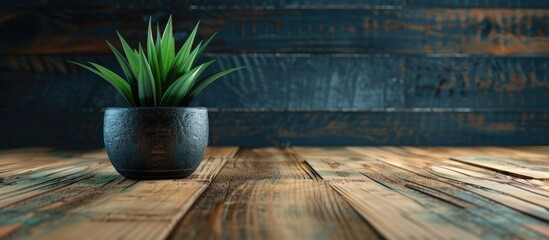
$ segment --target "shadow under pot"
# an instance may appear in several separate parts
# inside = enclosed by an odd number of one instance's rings
[[[104,141],[107,154],[114,168],[124,177],[136,179],[164,179],[183,178],[192,174],[197,168],[204,156],[208,140],[208,114],[206,108],[161,107],[137,107],[133,108],[108,108],[105,113],[104,120]]]

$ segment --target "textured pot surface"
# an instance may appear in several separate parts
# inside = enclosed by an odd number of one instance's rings
[[[208,140],[208,114],[206,108],[154,108],[108,108],[105,113],[104,120],[104,137],[105,147],[109,158],[116,170],[125,177],[139,179],[165,179],[186,177],[194,172],[203,158]]]

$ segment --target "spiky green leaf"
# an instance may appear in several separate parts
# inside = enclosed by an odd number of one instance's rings
[[[153,77],[156,81],[155,80],[155,85],[156,95],[159,96],[162,94],[163,88],[163,84],[164,74],[162,70],[161,72],[159,61],[156,50],[156,45],[155,47],[152,31],[151,23],[151,19],[149,19],[148,31],[147,40],[147,50],[148,62],[149,62]]]
[[[195,85],[189,94],[192,97],[196,96],[199,93],[210,84],[212,83],[219,78],[224,76],[228,74],[243,68],[245,68],[244,66],[242,67],[238,67],[225,70],[211,75],[207,77],[199,83]]]
[[[130,106],[135,106],[135,104],[131,91],[130,85],[123,79],[115,73],[100,65],[91,62],[89,63],[97,69],[79,63],[70,61],[70,62],[86,69],[94,73],[104,79],[112,85],[124,98]]]
[[[149,64],[147,60],[144,52],[142,48],[140,48],[140,74],[138,78],[138,85],[139,99],[142,106],[156,106],[156,100],[157,102],[156,96],[155,81]]]
[[[121,43],[124,55],[111,44],[107,42],[114,54],[124,74],[125,78],[100,65],[93,63],[89,66],[77,63],[79,65],[103,78],[113,85],[124,97],[129,104],[135,106],[177,106],[190,104],[191,99],[212,82],[221,77],[240,68],[229,69],[212,75],[197,83],[197,80],[202,73],[213,61],[208,62],[195,67],[200,57],[215,35],[215,33],[204,42],[200,42],[193,48],[194,41],[199,27],[198,22],[176,54],[175,47],[175,40],[173,34],[173,26],[171,15],[162,34],[157,22],[156,39],[153,35],[151,19],[149,17],[146,46],[148,51],[143,50],[140,42],[136,49],[131,48],[118,31],[117,34]]]
[[[178,69],[184,73],[188,72],[192,67],[194,62],[196,61],[198,57],[198,53],[202,45],[202,40],[193,50],[185,60],[181,66],[181,69]]]
[[[217,34],[215,33],[214,33],[200,46],[196,55],[196,56],[191,65],[194,65],[201,56],[205,49],[214,37]]]
[[[106,41],[108,45],[111,49],[115,56],[119,64],[120,65],[128,83],[130,83],[133,78],[134,80],[134,76],[132,71],[127,60],[124,57],[114,46],[107,41]]]
[[[163,76],[167,76],[173,63],[175,55],[175,40],[173,36],[172,16],[170,16],[160,41],[161,46],[160,47]]]
[[[194,68],[173,82],[167,90],[162,98],[161,102],[161,106],[177,106],[188,94],[188,93],[192,88],[196,82],[197,79],[204,70],[215,61],[209,61]]]
[[[126,56],[126,57],[133,74],[136,79],[139,74],[140,67],[139,64],[139,56],[137,52],[128,45],[128,44],[120,34],[118,31],[117,34],[120,41]]]
[[[191,52],[194,41],[200,22],[198,22],[195,26],[191,33],[189,35],[177,54],[174,61],[176,66],[181,66],[183,63],[188,57]]]

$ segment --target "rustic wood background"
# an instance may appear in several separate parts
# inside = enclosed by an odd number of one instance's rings
[[[210,108],[211,133],[210,144],[216,145],[264,146],[313,145],[547,145],[549,141],[549,1],[531,0],[321,0],[312,2],[307,0],[158,0],[154,1],[106,0],[0,1],[0,147],[37,146],[93,148],[102,146],[102,116],[105,107],[124,106],[123,100],[108,83],[66,61],[91,61],[115,67],[116,63],[104,41],[117,42],[115,31],[119,31],[134,43],[144,40],[144,31],[149,15],[156,21],[165,22],[171,13],[174,17],[176,39],[181,43],[197,20],[201,20],[200,38],[218,32],[205,58],[218,58],[213,68],[217,69],[240,65],[249,67],[210,86],[193,104]]]

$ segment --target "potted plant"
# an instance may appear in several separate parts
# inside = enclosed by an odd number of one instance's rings
[[[120,93],[130,106],[107,108],[104,118],[104,143],[109,158],[118,173],[128,178],[145,179],[165,179],[186,177],[195,171],[204,155],[207,144],[209,131],[207,109],[203,107],[188,107],[193,98],[216,79],[242,68],[242,67],[228,69],[203,78],[199,81],[201,74],[213,61],[198,64],[198,59],[215,34],[203,42],[201,41],[193,48],[193,44],[199,24],[196,25],[180,49],[176,53],[171,16],[162,35],[157,24],[156,37],[153,37],[150,18],[149,20],[146,51],[140,46],[133,50],[118,32],[124,56],[112,45],[108,43],[120,65],[123,76],[98,64],[91,62],[87,65],[73,62],[107,80]]]

